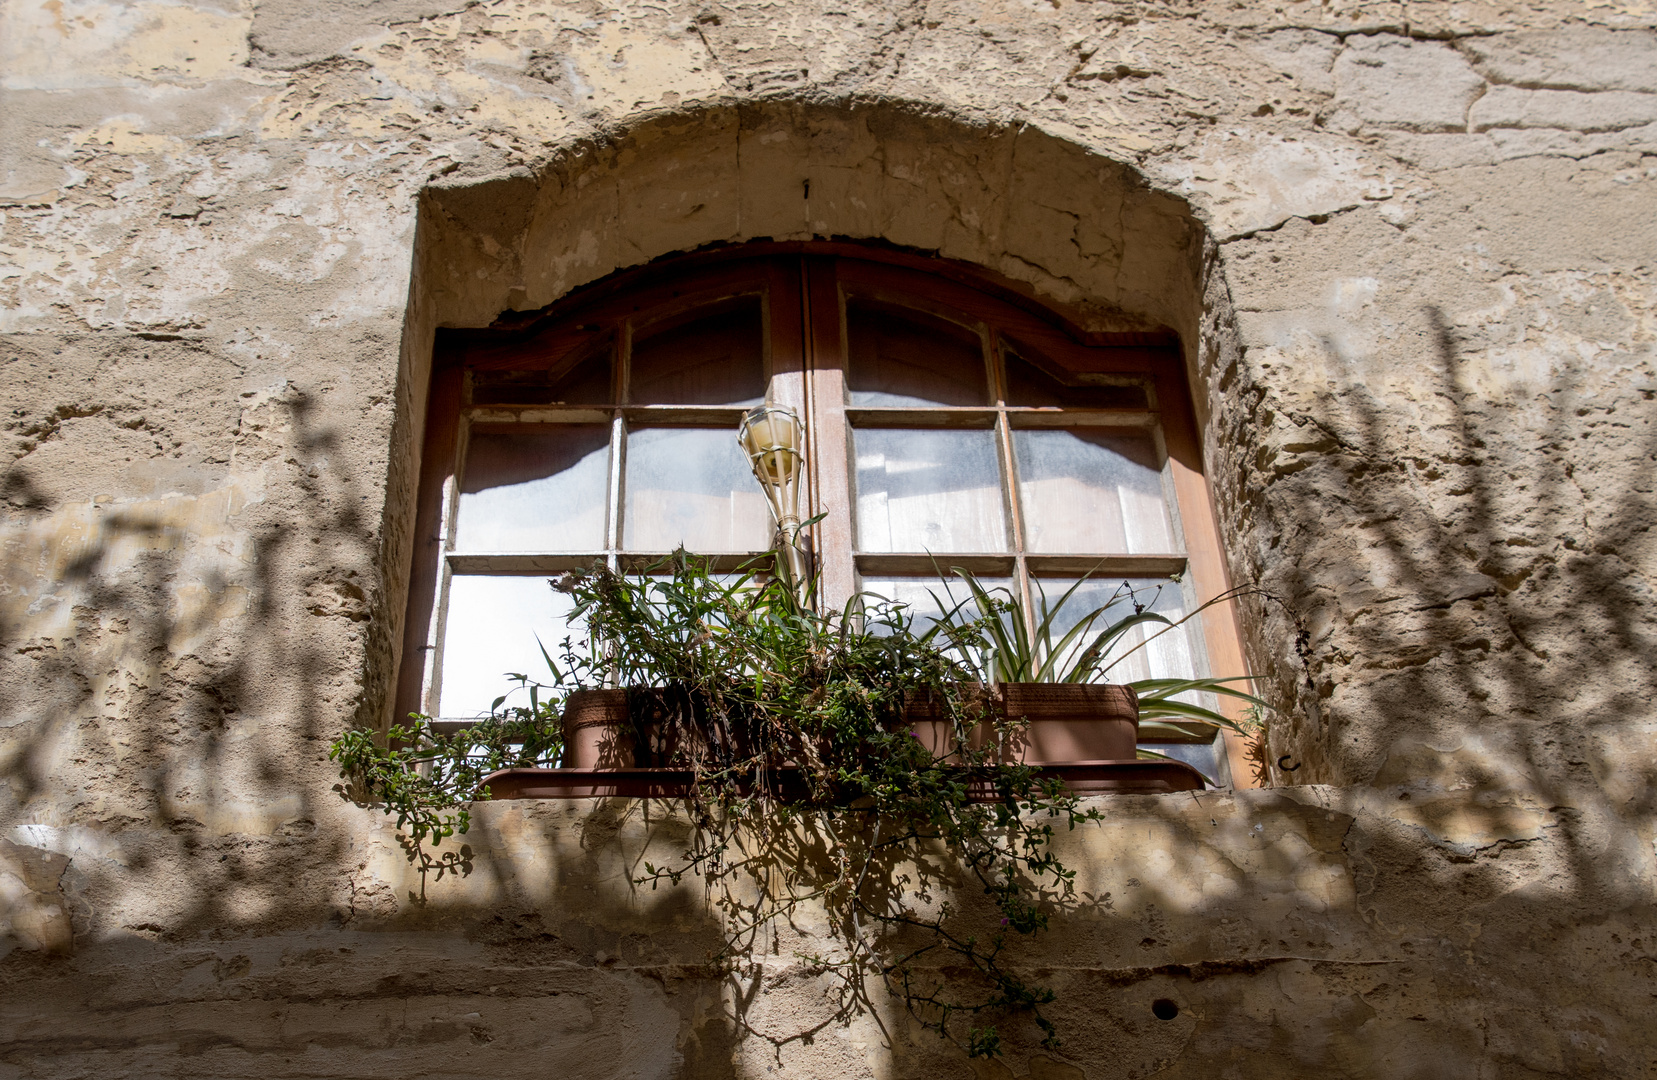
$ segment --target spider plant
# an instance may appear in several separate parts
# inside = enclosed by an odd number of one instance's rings
[[[1124,581],[1105,604],[1083,614],[1068,630],[1058,633],[1059,616],[1090,576],[1077,580],[1051,605],[1038,583],[1039,611],[1030,619],[1020,598],[1004,587],[987,587],[970,571],[955,566],[950,572],[964,583],[968,593],[957,601],[949,577],[940,574],[945,595],[931,594],[941,613],[923,637],[926,642],[939,641],[983,682],[1093,683],[1106,681],[1111,670],[1162,634],[1169,633],[1203,611],[1236,595],[1236,589],[1220,595],[1175,620],[1156,612],[1140,597],[1145,590]],[[1243,733],[1242,727],[1218,711],[1180,698],[1186,695],[1206,693],[1230,697],[1264,709],[1265,701],[1231,684],[1252,682],[1251,676],[1190,678],[1147,678],[1126,683],[1139,697],[1142,732],[1148,736],[1190,733],[1177,724],[1196,722]],[[1112,652],[1138,627],[1159,627],[1117,654]],[[1133,612],[1113,619],[1107,615],[1125,601]]]

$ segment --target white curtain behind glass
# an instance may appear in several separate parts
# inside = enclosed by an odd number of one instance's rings
[[[447,718],[467,718],[487,714],[492,701],[516,686],[506,675],[512,671],[542,682],[552,682],[537,639],[555,660],[560,657],[565,636],[582,636],[568,622],[573,603],[570,597],[553,589],[545,576],[505,576],[455,575],[450,582],[448,631],[444,640],[441,693],[438,715]],[[511,701],[526,704],[528,699],[520,694]]]
[[[1007,550],[1002,496],[993,431],[866,429],[855,431],[856,479],[859,549],[868,552],[1002,552]]]

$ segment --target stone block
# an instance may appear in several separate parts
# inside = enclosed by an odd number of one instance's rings
[[[1354,133],[1368,128],[1401,129],[1421,132],[1464,131],[1467,111],[1484,83],[1465,58],[1448,44],[1416,41],[1390,35],[1351,38],[1334,65],[1336,93],[1330,127]]]
[[[1463,39],[1458,45],[1480,72],[1493,81],[1521,87],[1589,91],[1612,90],[1657,92],[1657,33],[1650,29],[1611,30],[1597,27],[1572,27],[1559,29]]]
[[[1291,76],[1305,89],[1319,93],[1332,94],[1336,88],[1332,65],[1342,50],[1338,40],[1327,34],[1298,29],[1273,31],[1244,42],[1243,50],[1276,71]]]
[[[1326,215],[1360,205],[1366,200],[1387,198],[1392,192],[1380,164],[1370,161],[1343,140],[1312,135],[1272,136],[1245,129],[1219,130],[1203,138],[1181,157],[1165,164],[1161,171],[1175,180],[1183,192],[1202,192],[1210,209],[1210,226],[1220,238],[1227,239],[1278,226],[1288,218]]]
[[[1472,105],[1468,118],[1473,131],[1485,131],[1496,128],[1553,128],[1584,132],[1602,132],[1642,126],[1657,121],[1657,94],[1622,91],[1583,92],[1564,90],[1530,90],[1509,86],[1496,86]]]

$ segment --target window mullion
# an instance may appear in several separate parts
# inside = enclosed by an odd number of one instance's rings
[[[442,656],[446,633],[450,590],[453,573],[446,555],[453,550],[455,529],[458,515],[460,486],[465,467],[472,421],[463,408],[457,419],[457,431],[451,466],[443,483],[437,542],[441,555],[437,569],[436,593],[431,616],[422,682],[421,712],[435,717],[440,709],[442,684]]]
[[[612,414],[609,463],[606,497],[606,527],[604,543],[607,564],[614,570],[617,565],[617,557],[621,547],[623,480],[627,431],[626,421],[622,410],[618,408]]]
[[[853,558],[855,526],[851,474],[850,434],[846,417],[844,328],[841,295],[832,261],[808,258],[801,261],[802,314],[804,325],[804,350],[807,375],[806,416],[812,502],[807,517],[828,511],[827,516],[810,529],[820,582],[818,603],[826,610],[840,610],[858,588]]]
[[[1002,491],[1008,539],[1015,557],[1014,585],[1020,597],[1025,619],[1025,631],[1033,637],[1037,622],[1028,564],[1025,556],[1028,548],[1018,486],[1010,422],[1006,407],[1006,388],[999,335],[992,328],[984,327],[982,333],[992,397],[996,405],[996,430],[1002,477]]]
[[[627,428],[623,406],[630,400],[631,358],[633,335],[633,319],[624,319],[616,336],[615,353],[613,364],[612,397],[617,406],[611,417],[611,438],[606,510],[605,563],[613,570],[619,567],[618,557],[621,546],[623,482]]]
[[[452,572],[445,558],[440,566],[437,590],[437,601],[434,605],[432,618],[431,647],[427,649],[423,677],[424,692],[422,696],[421,711],[430,716],[437,717],[440,705],[442,676],[442,652],[446,628]]]

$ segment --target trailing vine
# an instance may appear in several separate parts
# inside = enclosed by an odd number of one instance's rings
[[[699,876],[724,921],[724,944],[716,960],[734,972],[771,930],[788,924],[806,906],[830,919],[832,946],[799,957],[814,971],[838,976],[854,1001],[868,1003],[871,983],[885,986],[919,1023],[976,1057],[998,1055],[1007,1023],[1031,1024],[1046,1048],[1058,1045],[1053,988],[1026,978],[1012,960],[1017,940],[1040,933],[1074,896],[1074,873],[1052,851],[1057,833],[1100,819],[1100,813],[1001,751],[1018,729],[979,688],[979,666],[964,643],[989,636],[982,620],[1004,620],[1004,604],[919,630],[907,608],[877,600],[855,601],[839,612],[819,613],[782,579],[747,573],[721,578],[702,559],[680,552],[643,573],[621,574],[602,566],[565,576],[553,586],[570,595],[591,639],[583,647],[565,641],[560,663],[548,656],[549,683],[513,676],[531,703],[504,711],[498,699],[490,719],[460,733],[442,735],[422,716],[394,730],[389,749],[362,732],[344,735],[333,750],[360,797],[378,800],[405,832],[410,858],[424,871],[467,872],[468,849],[433,859],[424,845],[466,831],[468,802],[489,796],[484,781],[495,768],[554,762],[561,702],[573,689],[626,686],[641,759],[690,770],[693,780],[683,803],[693,829],[685,850],[669,865],[646,864],[634,884],[654,888]],[[952,737],[940,755],[913,733],[904,712],[919,706],[946,722]],[[1146,688],[1171,697],[1171,685]]]
[[[497,699],[489,717],[453,731],[440,731],[430,718],[413,713],[406,723],[392,725],[385,740],[361,729],[348,729],[330,746],[329,759],[338,762],[345,783],[335,787],[345,798],[379,803],[387,815],[395,815],[401,845],[421,876],[421,892],[410,899],[423,904],[427,879],[470,872],[472,853],[469,845],[432,855],[431,846],[470,830],[470,803],[490,798],[485,779],[503,768],[555,766],[562,750],[562,695],[542,696],[549,688],[523,675],[513,676],[529,703],[506,705],[510,694]]]

